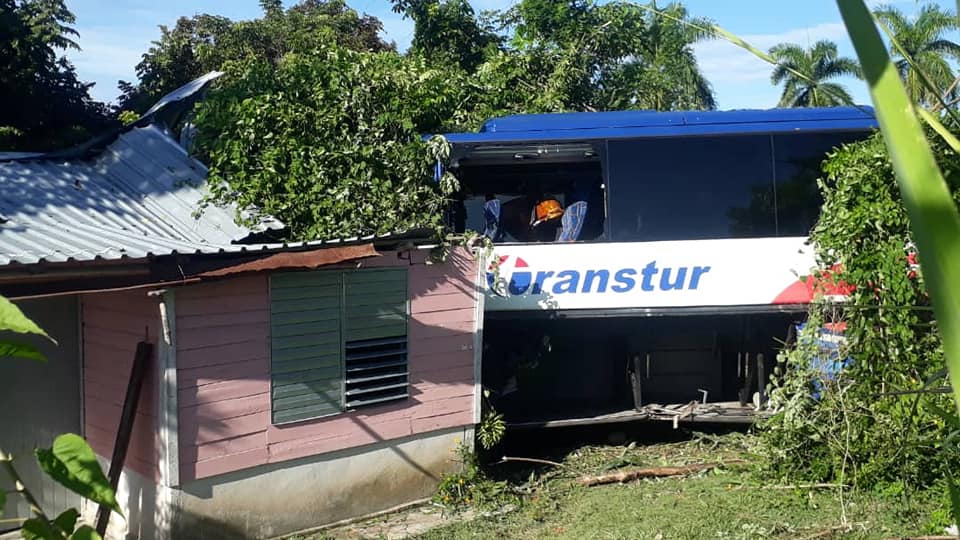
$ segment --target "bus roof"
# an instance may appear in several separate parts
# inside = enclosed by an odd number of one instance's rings
[[[676,136],[733,135],[737,134],[830,131],[868,131],[878,127],[872,107],[858,106],[854,107],[771,109],[765,110],[699,111],[677,112],[635,111],[560,113],[513,115],[487,120],[477,133],[445,133],[446,138],[455,145],[471,145],[618,139]]]

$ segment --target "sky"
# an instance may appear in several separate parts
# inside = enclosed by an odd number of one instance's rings
[[[118,94],[117,80],[135,81],[135,66],[154,39],[159,37],[159,25],[173,26],[178,17],[206,13],[221,15],[234,19],[258,18],[260,11],[258,0],[67,0],[67,6],[75,15],[81,51],[69,51],[67,55],[74,63],[82,80],[96,83],[92,91],[94,97],[103,101],[114,101]],[[854,52],[847,36],[834,0],[685,0],[690,15],[708,18],[763,50],[783,41],[805,46],[824,38],[837,42],[841,55],[855,57]],[[722,39],[696,44],[695,49],[700,67],[713,86],[720,109],[767,108],[776,106],[781,90],[769,84],[770,65]],[[413,23],[392,12],[389,0],[347,0],[354,9],[378,17],[384,24],[384,39],[395,42],[400,50],[408,48],[413,32]],[[854,79],[842,79],[857,103],[868,104],[869,100],[865,84]],[[889,4],[909,14],[917,10],[918,0],[867,0],[870,5]],[[507,8],[516,0],[472,0],[475,10]],[[937,0],[952,11],[956,6],[954,0]],[[960,42],[960,36],[954,35],[947,38]]]

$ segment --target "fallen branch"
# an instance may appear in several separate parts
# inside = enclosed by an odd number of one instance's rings
[[[532,463],[549,465],[562,468],[565,467],[562,463],[547,460],[531,458],[513,457],[503,456],[499,463],[514,462],[525,462]]]
[[[838,534],[843,534],[851,532],[854,528],[854,524],[845,524],[831,527],[821,530],[814,534],[803,538],[803,540],[816,540],[826,538],[830,538]]]
[[[646,478],[654,478],[680,476],[710,470],[732,464],[744,464],[746,460],[731,460],[723,463],[705,463],[671,467],[653,467],[593,476],[583,476],[577,481],[584,486],[592,486],[631,481]]]
[[[956,540],[958,536],[944,535],[935,535],[933,536],[921,536],[899,537],[893,537],[886,540]]]
[[[761,489],[788,490],[795,489],[850,489],[849,485],[833,483],[813,483],[809,484],[774,485],[768,485],[760,486]]]

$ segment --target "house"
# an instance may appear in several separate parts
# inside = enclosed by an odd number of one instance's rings
[[[84,517],[92,522],[96,508],[43,478],[28,455],[63,432],[77,432],[87,439],[107,471],[113,457],[126,396],[137,380],[131,374],[139,344],[150,350],[117,492],[125,517],[112,516],[108,536],[115,538],[266,538],[385,510],[430,496],[443,475],[459,466],[452,452],[459,444],[470,444],[478,417],[478,329],[481,319],[478,263],[467,250],[455,250],[442,262],[430,263],[430,236],[421,232],[290,244],[275,242],[284,225],[268,217],[251,227],[236,225],[234,209],[209,207],[197,216],[207,170],[188,154],[164,125],[200,95],[210,77],[167,96],[140,122],[69,153],[0,157],[0,294],[11,298],[58,341],[37,343],[47,354],[49,362],[0,361],[0,447],[19,456],[17,466],[49,512],[83,506]],[[24,516],[28,508],[11,496],[3,517]]]

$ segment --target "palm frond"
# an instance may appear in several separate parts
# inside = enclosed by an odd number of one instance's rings
[[[897,8],[890,6],[884,6],[874,11],[874,15],[888,26],[895,34],[902,33],[907,29],[912,27],[906,16]]]
[[[820,86],[818,94],[820,98],[820,102],[815,106],[834,106],[853,105],[854,101],[852,97],[843,85],[832,83],[825,83]]]
[[[938,39],[926,45],[925,50],[935,52],[944,55],[948,55],[955,59],[960,59],[960,44],[944,39]]]
[[[822,80],[845,76],[851,76],[862,79],[862,75],[859,64],[851,58],[841,57],[834,60],[825,65],[823,70],[817,73],[818,79]]]

